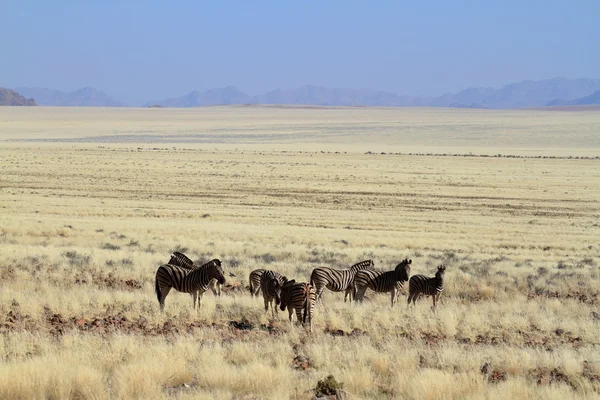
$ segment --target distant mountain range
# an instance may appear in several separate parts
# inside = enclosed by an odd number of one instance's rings
[[[144,106],[159,105],[166,107],[191,107],[211,105],[240,104],[280,104],[334,106],[420,106],[503,109],[544,106],[557,99],[574,100],[600,90],[600,79],[573,79],[556,78],[542,81],[525,81],[507,85],[499,89],[489,88],[469,88],[457,93],[449,93],[434,98],[401,96],[390,92],[361,89],[335,89],[313,86],[304,86],[296,89],[286,90],[276,89],[259,96],[250,96],[233,87],[214,89],[204,92],[194,91],[184,96],[146,103]]]
[[[559,105],[599,104],[600,79],[575,79],[555,78],[546,80],[534,81],[530,80],[507,85],[499,89],[489,88],[469,88],[457,93],[447,93],[436,98],[403,96],[391,92],[362,89],[334,89],[307,85],[299,88],[286,90],[276,89],[257,96],[251,96],[231,86],[203,91],[195,90],[181,97],[146,102],[143,107],[192,107],[240,104],[275,104],[331,106],[412,106],[507,109]],[[126,105],[96,89],[88,87],[69,93],[39,88],[16,88],[17,92],[27,97],[34,98],[39,105],[68,106],[93,106],[118,107]]]
[[[28,99],[24,97],[20,94],[13,90],[4,88],[0,88],[0,106],[37,106],[35,99]]]
[[[598,90],[591,94],[591,95],[575,99],[570,101],[562,99],[556,99],[546,104],[548,106],[553,106],[576,105],[587,105],[600,104],[600,90]]]
[[[85,87],[69,93],[62,92],[62,91],[40,88],[19,87],[14,89],[24,96],[34,98],[39,105],[46,106],[90,106],[113,107],[123,107],[127,105],[111,97],[99,90],[91,87]]]

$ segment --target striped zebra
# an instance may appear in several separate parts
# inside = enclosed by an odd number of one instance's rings
[[[266,270],[264,269],[258,269],[251,271],[251,272],[249,276],[249,289],[252,297],[253,296],[258,296],[258,292],[260,291],[260,287],[261,277]]]
[[[273,317],[275,317],[276,310],[276,306],[280,304],[280,298],[281,288],[286,281],[287,283],[287,278],[279,273],[271,270],[265,270],[261,277],[260,286],[264,300],[265,311],[268,313],[269,304],[271,306]],[[273,305],[273,301],[275,302],[275,306]]]
[[[172,254],[168,264],[178,266],[190,270],[196,269],[198,266],[190,259],[184,254],[180,252],[176,251]],[[212,279],[209,285],[213,295],[217,296],[221,295],[222,284],[218,283],[216,279]]]
[[[413,261],[409,259],[405,259],[398,264],[394,270],[383,272],[384,271],[364,270],[357,272],[354,280],[356,293],[356,299],[362,302],[364,299],[364,294],[367,288],[382,293],[391,292],[391,306],[393,307],[403,286],[404,282],[408,281],[410,273],[410,265]]]
[[[186,268],[168,264],[159,267],[156,273],[155,284],[155,290],[160,306],[161,312],[164,312],[164,303],[167,296],[172,288],[183,293],[191,293],[193,301],[193,308],[196,309],[196,300],[198,300],[198,309],[201,305],[201,300],[204,293],[209,287],[210,281],[214,278],[221,284],[225,284],[225,279],[220,260],[214,259],[197,268],[191,270]]]
[[[312,324],[314,307],[316,300],[316,293],[313,287],[308,283],[296,283],[295,280],[291,280],[284,283],[281,289],[281,297],[280,308],[283,312],[287,306],[288,307],[290,324],[292,321],[292,316],[294,309],[296,312],[298,323],[306,324],[308,318],[309,327],[309,331],[312,332]]]
[[[345,291],[344,300],[346,302],[348,296],[350,296],[350,302],[352,302],[354,287],[353,283],[357,272],[363,270],[368,270],[373,269],[374,265],[373,260],[366,260],[353,265],[348,269],[339,270],[327,267],[320,267],[313,269],[310,279],[311,284],[315,290],[317,300],[321,299],[322,292],[326,288],[334,292],[338,292]]]
[[[432,296],[433,300],[433,308],[435,309],[443,290],[445,270],[446,270],[446,266],[440,265],[434,277],[429,277],[422,275],[415,275],[410,278],[409,285],[409,294],[407,302],[407,307],[410,306],[411,299],[414,306],[416,301],[421,295]]]

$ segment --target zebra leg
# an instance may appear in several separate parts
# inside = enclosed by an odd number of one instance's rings
[[[196,291],[192,292],[191,294],[193,302],[193,309],[195,312],[196,308],[196,304],[198,296],[198,292]]]
[[[264,302],[265,312],[268,313],[269,302],[265,296],[264,298]]]
[[[365,286],[360,286],[362,287],[358,287],[356,291],[356,296],[355,301],[359,301],[362,302],[364,301],[364,295],[366,291],[367,287]]]
[[[344,301],[345,303],[348,297],[349,297],[350,301],[350,303],[352,303],[353,297],[353,293],[354,289],[353,286],[348,286],[348,287],[345,292]]]
[[[160,288],[160,296],[159,300],[160,310],[162,312],[164,312],[165,300],[171,289],[171,287],[168,287],[164,288]]]
[[[198,302],[198,310],[200,310],[201,304],[202,299],[204,292],[198,292],[197,298]]]
[[[292,307],[288,307],[289,316],[290,326],[294,327],[293,326],[293,316],[294,308]],[[301,321],[301,317],[298,312],[298,310],[296,310],[297,317],[299,317],[298,321]]]
[[[394,288],[392,288],[391,293],[391,307],[393,308],[395,302],[396,294],[396,289]]]

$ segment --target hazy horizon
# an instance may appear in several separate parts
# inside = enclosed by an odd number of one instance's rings
[[[0,11],[7,17],[0,28],[2,36],[14,38],[3,45],[3,59],[11,61],[0,64],[0,87],[41,87],[69,92],[88,86],[94,87],[130,105],[139,105],[149,101],[181,96],[191,91],[233,86],[250,95],[258,95],[274,89],[289,89],[309,85],[338,88],[383,90],[406,96],[436,96],[473,87],[499,88],[507,84],[526,80],[598,78],[600,59],[596,47],[600,40],[600,30],[595,26],[600,10],[600,3],[585,0],[571,6],[557,1],[519,3],[515,1],[484,5],[474,2],[429,2],[408,5],[382,1],[374,5],[357,2],[328,2],[324,4],[299,4],[228,2],[203,4],[187,1],[171,4],[135,1],[86,4],[67,1],[52,2],[30,1],[1,4]]]

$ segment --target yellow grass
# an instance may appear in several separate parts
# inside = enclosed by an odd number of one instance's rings
[[[578,112],[239,107],[181,110],[38,108],[0,109],[0,149],[0,399],[84,398],[195,399],[312,398],[317,382],[331,373],[353,398],[462,399],[584,399],[597,397],[600,390],[600,225],[600,163],[599,159],[475,157],[407,155],[406,147],[420,153],[499,154],[574,157],[597,157],[599,113]],[[246,290],[227,290],[219,299],[206,292],[200,312],[193,313],[191,296],[171,291],[162,315],[154,292],[154,273],[178,249],[195,259],[221,258],[230,282],[246,286],[250,270],[268,267],[305,282],[315,266],[345,267],[371,257],[378,269],[391,270],[403,257],[413,259],[411,274],[432,275],[437,264],[447,264],[446,288],[437,312],[430,311],[430,297],[407,310],[403,294],[394,310],[389,307],[389,296],[368,293],[364,304],[344,304],[343,293],[325,292],[323,303],[316,306],[313,333],[289,324],[284,312],[274,321],[264,311],[262,299],[251,298]],[[309,369],[296,368],[295,356],[307,357]],[[252,323],[253,329],[238,330],[229,321]],[[89,142],[57,142],[58,137],[76,139],[97,137]]]

